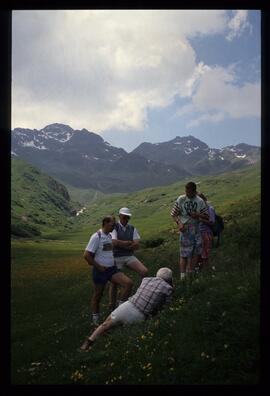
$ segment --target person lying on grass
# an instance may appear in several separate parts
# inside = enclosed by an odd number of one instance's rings
[[[170,268],[164,267],[158,270],[155,277],[144,277],[136,293],[116,308],[106,319],[100,326],[96,328],[92,334],[88,336],[78,350],[85,352],[89,351],[95,340],[114,326],[122,324],[129,324],[145,320],[158,312],[164,304],[170,302],[173,291],[172,272]]]

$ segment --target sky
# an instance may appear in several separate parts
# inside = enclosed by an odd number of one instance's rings
[[[178,136],[192,135],[215,149],[244,142],[252,145],[261,146],[261,35],[260,31],[261,15],[260,10],[18,10],[12,12],[12,129],[17,127],[35,129],[41,129],[52,123],[68,124],[74,129],[86,129],[98,134],[113,146],[121,147],[130,152],[143,142],[157,143],[171,140]]]

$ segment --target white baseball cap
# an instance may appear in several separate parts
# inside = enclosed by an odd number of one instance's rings
[[[166,281],[168,281],[172,280],[172,270],[166,267],[162,267],[164,268],[161,268],[157,271],[156,276],[157,277],[161,278]]]
[[[126,207],[124,207],[119,210],[119,214],[125,215],[131,217],[132,215],[130,211],[131,210]]]

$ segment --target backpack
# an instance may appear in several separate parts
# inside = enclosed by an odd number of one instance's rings
[[[211,226],[210,226],[212,230],[214,236],[217,236],[223,231],[224,227],[224,223],[223,218],[219,215],[215,213],[215,221],[213,225]]]

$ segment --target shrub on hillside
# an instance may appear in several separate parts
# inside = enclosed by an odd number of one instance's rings
[[[154,239],[146,240],[142,242],[142,246],[145,248],[153,248],[159,246],[164,243],[164,238],[158,238]]]
[[[20,237],[27,237],[40,236],[41,234],[41,233],[37,228],[33,226],[28,224],[18,223],[12,223],[11,226],[11,235],[17,236]]]

